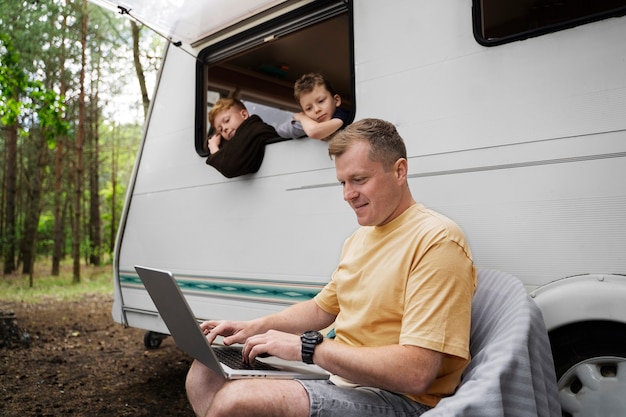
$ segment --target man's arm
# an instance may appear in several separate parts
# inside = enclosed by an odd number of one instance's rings
[[[377,387],[395,392],[410,394],[422,394],[432,383],[436,377],[443,357],[443,353],[411,345],[393,345],[377,347],[352,347],[329,340],[325,340],[317,346],[313,357],[314,363],[328,371],[360,385]]]
[[[288,333],[296,334],[300,334],[307,330],[317,330],[325,328],[332,324],[336,316],[327,312],[320,308],[316,302],[312,300],[308,300],[293,305],[277,313],[259,319],[263,324],[264,330],[276,330]]]
[[[313,357],[314,363],[330,372],[360,385],[377,387],[391,391],[415,395],[424,393],[436,378],[443,358],[443,353],[412,345],[392,345],[376,347],[354,347],[329,339],[325,339],[322,343],[316,346]],[[263,320],[270,318],[265,325],[273,329],[282,329],[282,331],[270,330],[258,333],[247,339],[244,348],[244,357],[251,361],[256,357],[265,353],[289,360],[302,360],[299,334],[308,329],[320,329],[332,324],[334,317],[315,305],[299,304],[278,314],[269,316]],[[306,317],[302,308],[316,307],[311,310],[319,309],[317,325],[307,321],[292,320],[297,317]]]
[[[322,343],[316,346],[313,356],[314,363],[331,373],[339,376],[359,385],[376,387],[395,392],[416,395],[426,392],[437,376],[443,357],[443,353],[411,345],[392,345],[376,347],[353,347],[326,338]],[[298,361],[302,360],[300,337],[295,334],[270,330],[270,331],[252,336],[246,341],[243,351],[244,358],[249,361],[262,354],[268,354],[284,359]]]

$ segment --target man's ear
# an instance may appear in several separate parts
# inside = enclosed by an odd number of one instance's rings
[[[406,159],[404,158],[400,158],[395,162],[394,167],[394,172],[396,175],[397,179],[402,180],[406,180],[408,173],[408,163]]]

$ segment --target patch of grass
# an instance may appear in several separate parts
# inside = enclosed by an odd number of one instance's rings
[[[3,276],[0,280],[0,300],[12,302],[24,302],[35,303],[50,297],[65,300],[76,300],[87,294],[97,293],[102,294],[113,294],[113,269],[112,265],[99,266],[95,267],[81,264],[80,271],[80,283],[73,283],[73,268],[71,262],[62,263],[59,276],[50,276],[51,262],[44,260],[36,263],[33,278],[33,286],[30,288],[30,276],[19,273]]]

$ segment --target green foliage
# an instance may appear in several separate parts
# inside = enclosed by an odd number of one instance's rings
[[[41,213],[39,220],[37,233],[38,237],[37,244],[37,249],[36,253],[42,255],[46,254],[51,253],[51,249],[53,244],[54,239],[54,235],[53,231],[55,222],[55,219],[53,214],[49,212]]]
[[[0,150],[6,156],[11,149],[12,159],[0,158],[0,181],[13,186],[12,198],[0,202],[0,246],[9,246],[7,242],[20,244],[28,238],[30,247],[34,233],[26,233],[26,224],[31,231],[36,227],[36,254],[51,257],[53,248],[62,248],[61,258],[70,254],[75,233],[71,233],[71,222],[80,225],[79,237],[80,253],[90,254],[90,238],[109,253],[121,216],[127,187],[141,135],[143,113],[120,120],[118,108],[135,91],[136,108],[141,110],[141,101],[136,74],[134,69],[129,20],[89,3],[85,11],[81,1],[39,0],[18,2],[0,1],[0,126],[10,126],[12,130],[0,128]],[[143,30],[140,41],[141,60],[149,78],[155,74],[160,64],[162,41],[148,30]],[[99,195],[99,213],[90,217],[89,196]],[[82,23],[87,21],[86,45],[83,41]],[[14,213],[11,230],[7,225],[7,213]],[[84,122],[79,126],[79,107],[84,110]],[[55,229],[65,241],[55,244]],[[77,133],[83,131],[81,146],[77,147]],[[89,235],[94,229],[102,232],[101,237]],[[81,96],[81,72],[84,76],[83,92]],[[82,169],[78,170],[79,150]],[[80,59],[84,51],[86,61]],[[40,273],[35,272],[36,282]],[[76,198],[77,188],[81,195]]]
[[[69,123],[64,120],[64,113],[65,109],[64,98],[60,96],[54,91],[45,87],[41,81],[29,79],[29,77],[23,69],[20,55],[15,49],[11,38],[5,34],[0,34],[0,119],[4,125],[16,125],[24,111],[33,111],[48,144],[52,147],[57,136],[65,134],[69,131]]]
[[[23,104],[21,97],[24,92],[27,88],[28,82],[26,74],[20,67],[20,60],[19,53],[16,52],[10,37],[6,34],[0,33],[0,121],[5,125],[11,126],[17,123]]]
[[[40,124],[42,132],[50,148],[54,148],[55,144],[55,138],[68,133],[70,129],[70,124],[64,119],[65,115],[65,98],[57,94],[52,90],[45,88],[42,83],[38,81],[31,82],[32,89],[29,93],[29,97],[32,98]]]

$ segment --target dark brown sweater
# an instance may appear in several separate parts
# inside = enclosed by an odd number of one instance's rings
[[[220,150],[207,158],[206,163],[214,167],[227,178],[231,178],[243,175],[257,172],[259,169],[263,160],[266,142],[271,139],[275,139],[278,135],[273,127],[263,122],[259,116],[255,115],[251,115],[238,127],[233,137],[227,141],[223,141]]]

